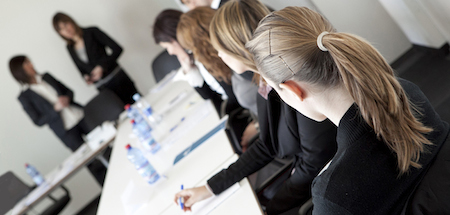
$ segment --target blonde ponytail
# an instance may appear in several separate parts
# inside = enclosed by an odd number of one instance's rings
[[[264,18],[256,30],[253,39],[247,43],[247,47],[254,56],[255,63],[263,76],[277,83],[290,79],[306,82],[324,88],[331,88],[342,84],[351,95],[358,106],[364,119],[374,130],[378,138],[386,143],[389,148],[396,153],[400,175],[406,173],[410,167],[420,168],[421,166],[418,162],[421,154],[424,150],[424,144],[432,144],[423,134],[431,132],[432,128],[427,128],[414,116],[412,107],[408,98],[389,65],[377,50],[363,39],[353,35],[344,33],[336,33],[329,22],[317,13],[306,8],[289,7],[273,13]],[[324,31],[328,32],[321,40],[323,47],[319,50],[317,37]]]

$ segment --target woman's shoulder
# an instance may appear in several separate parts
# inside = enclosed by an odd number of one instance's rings
[[[97,26],[88,26],[90,27],[82,28],[84,34],[85,33],[93,33],[101,31]]]

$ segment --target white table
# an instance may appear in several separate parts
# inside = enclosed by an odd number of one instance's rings
[[[170,214],[171,208],[175,206],[173,199],[175,193],[179,191],[181,183],[187,188],[196,186],[204,182],[215,173],[226,167],[237,159],[224,131],[220,131],[204,142],[179,162],[173,165],[173,161],[177,155],[206,133],[220,121],[211,102],[206,103],[186,82],[173,82],[167,84],[158,91],[146,97],[149,102],[157,113],[163,112],[164,121],[160,133],[164,133],[178,125],[176,129],[168,135],[161,135],[159,141],[162,146],[161,150],[153,155],[147,152],[146,156],[158,172],[166,177],[154,185],[150,185],[145,182],[127,159],[125,145],[129,143],[141,149],[137,139],[130,136],[132,126],[126,121],[119,125],[114,147],[111,155],[109,168],[106,177],[97,213],[101,215],[118,214]],[[262,213],[246,178],[241,183],[241,188],[237,194],[246,196],[246,200],[230,199],[228,204],[232,204],[233,200],[249,206],[248,210],[253,210],[253,214]],[[197,117],[202,116],[197,120],[192,120],[193,115]],[[201,113],[208,110],[208,106],[210,111],[207,115]],[[180,93],[183,95],[184,99],[180,99]],[[184,122],[180,120],[184,117]],[[247,200],[252,203],[247,204]]]
[[[114,139],[116,133],[115,129],[108,128],[108,131],[98,134],[101,136],[97,139],[101,139],[103,141],[94,149],[90,148],[87,143],[82,144],[80,147],[67,158],[64,160],[65,161],[45,176],[45,182],[36,188],[31,192],[27,196],[17,203],[13,209],[11,214],[23,214],[32,208],[32,206],[38,203],[48,195],[92,160],[107,148]]]

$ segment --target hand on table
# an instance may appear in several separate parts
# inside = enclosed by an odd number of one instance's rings
[[[183,190],[177,193],[174,200],[177,205],[179,205],[179,201],[178,203],[180,197],[183,198],[184,206],[184,211],[191,211],[191,206],[197,202],[198,202],[213,196],[213,194],[205,187],[207,186],[200,186],[202,187],[197,187]]]

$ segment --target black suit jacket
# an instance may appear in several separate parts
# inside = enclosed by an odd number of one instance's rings
[[[82,62],[76,53],[73,45],[68,45],[67,48],[69,52],[71,57],[82,75],[86,74],[89,75],[95,66],[100,65],[103,69],[103,77],[107,76],[114,68],[118,66],[117,59],[121,54],[123,49],[113,40],[107,35],[97,27],[91,27],[83,29],[83,37],[88,58],[88,63]],[[111,56],[107,54],[105,48],[108,47],[112,50]]]
[[[276,92],[273,90],[268,94],[268,101],[258,94],[257,105],[258,103],[258,115],[260,127],[260,138],[244,153],[240,157],[237,161],[208,180],[208,184],[216,195],[220,193],[238,181],[262,168],[270,162],[276,157],[284,158],[294,156],[296,159],[294,168],[295,172],[285,182],[267,206],[267,210],[268,214],[277,214],[300,205],[311,197],[310,190],[313,179],[327,162],[332,158],[336,151],[336,126],[328,120],[321,122],[317,122],[310,119],[301,114],[283,102]]]
[[[18,98],[24,109],[29,116],[36,125],[41,126],[48,124],[57,136],[61,138],[66,132],[62,119],[59,112],[55,111],[52,104],[51,104],[44,98],[32,90],[28,89],[21,92]],[[42,80],[49,84],[55,89],[59,96],[65,95],[69,97],[72,104],[76,105],[81,107],[81,106],[73,102],[73,92],[61,83],[55,79],[50,75],[50,74],[46,73],[42,76]]]

